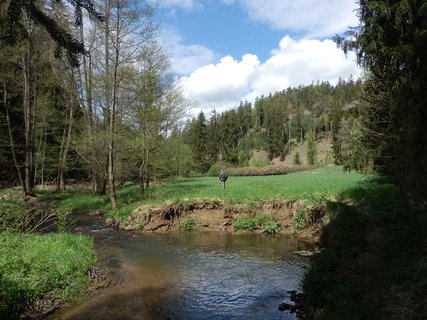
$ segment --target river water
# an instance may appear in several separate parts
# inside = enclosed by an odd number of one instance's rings
[[[112,283],[109,287],[99,290],[83,301],[78,301],[52,314],[48,319],[233,319],[295,319],[295,315],[277,310],[279,304],[285,302],[290,303],[288,291],[300,289],[300,282],[308,262],[305,258],[294,255],[293,251],[306,249],[307,245],[292,237],[279,236],[275,237],[250,234],[234,234],[223,232],[181,232],[161,234],[134,233],[114,230],[105,226],[104,219],[97,217],[80,216],[74,228],[74,232],[90,235],[95,239],[95,247],[100,264],[105,270]]]

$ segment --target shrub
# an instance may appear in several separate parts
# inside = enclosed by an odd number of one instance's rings
[[[193,217],[189,217],[185,219],[184,219],[182,223],[180,225],[180,229],[187,231],[194,231],[197,227],[197,225],[195,219]]]
[[[234,225],[235,230],[250,231],[260,228],[263,232],[271,234],[277,233],[279,231],[280,227],[279,223],[277,223],[277,219],[275,215],[270,216],[266,215],[259,215],[254,217],[238,217]]]
[[[305,224],[306,206],[305,204],[304,206],[299,209],[295,214],[294,216],[295,228],[298,230],[303,228]]]
[[[298,166],[302,164],[301,161],[299,152],[298,151],[294,154],[293,163],[293,164]]]
[[[271,222],[266,224],[262,227],[262,231],[265,233],[270,234],[274,234],[278,233],[278,232],[280,228],[279,224],[276,222]]]
[[[233,226],[237,230],[251,231],[256,229],[257,224],[255,218],[245,217],[238,217],[236,221]]]
[[[232,167],[232,165],[231,164],[224,161],[217,161],[216,163],[212,165],[207,174],[209,176],[218,176],[222,168],[223,169],[224,169]]]

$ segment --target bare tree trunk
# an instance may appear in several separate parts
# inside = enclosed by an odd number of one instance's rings
[[[66,117],[64,127],[60,150],[59,161],[57,176],[57,183],[56,192],[62,192],[66,190],[65,177],[66,163],[68,152],[69,147],[71,139],[73,119],[74,101],[70,96],[68,103],[69,107],[68,114]],[[71,93],[69,95],[71,96]]]
[[[113,210],[118,207],[115,189],[114,173],[114,145],[115,113],[115,108],[117,92],[117,73],[119,53],[118,40],[119,21],[116,21],[116,41],[114,62],[114,72],[113,79],[110,79],[110,67],[109,63],[110,53],[109,43],[110,31],[110,5],[109,0],[105,1],[105,68],[106,78],[105,89],[106,109],[108,117],[108,162],[107,169],[108,175],[109,193]],[[112,85],[111,103],[110,99],[111,85]],[[117,20],[119,17],[119,12],[117,15]],[[118,10],[121,8],[118,5]]]
[[[25,188],[23,188],[25,195],[32,195],[33,185],[32,172],[33,174],[33,146],[32,144],[34,140],[32,136],[33,132],[33,113],[31,100],[30,93],[31,82],[30,75],[30,62],[29,43],[28,45],[27,51],[23,53],[22,60],[23,84],[23,109],[24,113],[25,133],[25,144],[26,142],[25,151]]]
[[[102,175],[98,169],[97,157],[95,152],[93,133],[94,133],[93,110],[93,97],[92,93],[93,85],[92,62],[92,58],[90,53],[93,46],[93,41],[89,47],[88,51],[89,51],[88,55],[82,55],[83,63],[82,62],[83,70],[83,79],[81,79],[82,85],[85,89],[84,100],[85,107],[84,112],[85,116],[85,120],[89,142],[89,146],[90,152],[89,156],[90,172],[92,183],[92,187],[95,194],[105,194],[105,183],[102,183]],[[83,26],[84,20],[80,29],[80,39],[82,43],[85,43],[84,30]]]
[[[41,175],[41,186],[43,187],[45,186],[44,173],[45,166],[46,152],[47,136],[47,132],[45,129],[44,136],[44,140],[42,156],[42,160]]]
[[[37,179],[37,173],[40,161],[40,157],[42,157],[42,152],[41,152],[44,139],[43,139],[45,128],[45,119],[44,119],[40,134],[40,136],[37,150],[37,154],[34,169],[34,185],[36,185]]]
[[[144,182],[145,172],[144,174],[145,161],[142,161],[140,166],[139,167],[139,173],[140,189],[141,194],[142,196],[145,192]]]
[[[149,150],[147,146],[146,153],[146,157],[145,162],[146,166],[145,175],[145,188],[148,189],[149,189],[150,182],[149,165]]]

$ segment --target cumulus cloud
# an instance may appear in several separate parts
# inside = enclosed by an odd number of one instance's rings
[[[240,61],[236,60],[230,56],[223,57],[217,64],[210,64],[197,69],[188,76],[181,78],[181,84],[185,95],[197,103],[198,108],[208,111],[214,108],[220,110],[237,106],[241,100],[253,101],[255,97],[271,93],[291,87],[295,87],[299,85],[307,85],[317,81],[328,81],[335,85],[340,77],[345,79],[352,75],[356,78],[360,76],[360,70],[354,62],[354,55],[345,56],[332,40],[295,40],[286,35],[281,41],[278,47],[271,52],[271,57],[266,61],[262,63],[255,55],[249,54],[244,55]]]
[[[357,25],[357,19],[355,11],[356,7],[355,0],[330,0],[326,1],[310,0],[270,0],[266,1],[252,0],[237,0],[252,20],[267,24],[276,29],[302,33],[306,37],[319,37],[330,36],[345,31],[348,27]],[[224,0],[226,3],[231,1]]]
[[[189,76],[181,78],[181,84],[187,96],[200,103],[201,108],[214,108],[232,104],[241,99],[243,93],[250,91],[250,80],[260,63],[257,57],[251,54],[247,54],[242,57],[241,61],[236,61],[230,56],[223,57],[217,64],[212,64],[199,68]]]
[[[161,36],[163,46],[170,57],[173,71],[180,75],[187,75],[202,67],[211,63],[217,58],[215,54],[211,49],[199,44],[185,44],[178,33],[171,29],[166,29]]]

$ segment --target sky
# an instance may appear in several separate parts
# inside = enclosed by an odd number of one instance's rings
[[[334,34],[341,34],[350,27],[358,24],[355,0],[156,0],[151,0],[156,2],[161,28],[161,37],[164,48],[170,57],[173,71],[177,74],[179,84],[185,96],[191,101],[190,114],[195,115],[201,111],[208,113],[214,109],[220,112],[238,106],[241,101],[254,101],[255,97],[302,85],[308,85],[317,81],[328,81],[334,85],[339,78],[347,79],[351,76],[356,79],[362,74],[356,63],[354,54],[345,55],[332,40]]]

